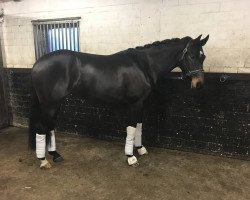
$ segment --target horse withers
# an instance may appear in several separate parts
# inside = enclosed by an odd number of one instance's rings
[[[55,132],[54,131],[56,118],[62,101],[70,94],[74,94],[87,99],[125,107],[129,110],[130,114],[129,121],[126,128],[127,134],[125,145],[125,153],[129,165],[134,166],[138,165],[138,161],[133,152],[135,147],[140,155],[147,154],[147,150],[142,144],[142,111],[144,102],[151,92],[158,80],[176,67],[180,67],[184,76],[191,78],[191,87],[195,88],[199,87],[204,83],[203,66],[205,55],[202,47],[206,44],[209,36],[201,40],[201,35],[194,40],[190,37],[178,38],[156,42],[143,46],[125,50],[111,55],[99,55],[62,50],[56,51],[43,56],[34,65],[32,71],[32,81],[33,85],[32,104],[29,127],[29,146],[32,150],[36,150],[37,158],[41,160],[40,168],[51,168],[50,163],[45,159],[46,145],[49,154],[53,157],[53,162],[58,162],[63,160],[62,156],[56,150]]]

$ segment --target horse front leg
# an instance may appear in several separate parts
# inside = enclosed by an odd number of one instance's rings
[[[148,152],[144,146],[142,144],[142,123],[137,123],[136,127],[135,140],[134,145],[137,150],[139,155],[144,155],[148,154]]]
[[[137,158],[133,155],[134,142],[135,140],[136,128],[132,126],[128,126],[126,129],[127,134],[125,146],[125,154],[127,157],[127,161],[129,166],[135,166],[139,165]]]

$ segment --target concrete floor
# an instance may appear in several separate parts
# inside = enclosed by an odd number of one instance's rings
[[[136,168],[128,167],[126,163],[126,158],[123,153],[124,148],[123,144],[111,141],[104,141],[73,135],[57,134],[58,147],[59,151],[64,157],[65,161],[61,163],[53,164],[53,168],[46,170],[39,170],[39,163],[34,154],[27,151],[27,129],[11,127],[0,131],[0,200],[29,200],[33,199],[74,200],[97,200],[101,199],[112,200],[140,199],[161,200],[170,200],[183,199],[188,200],[201,199],[216,200],[224,199],[233,200],[250,200],[250,161],[236,160],[218,157],[154,148],[149,148],[149,155],[145,156],[139,158],[140,166]]]

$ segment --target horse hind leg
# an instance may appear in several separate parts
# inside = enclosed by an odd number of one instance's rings
[[[47,146],[48,154],[52,156],[53,156],[53,162],[60,162],[64,160],[62,156],[58,153],[56,147],[56,143],[55,128],[55,122],[60,109],[60,104],[56,106],[54,106],[49,113],[50,114],[51,122],[49,129],[50,131],[48,137],[49,135],[49,138]]]
[[[148,154],[148,152],[146,148],[142,145],[142,129],[143,113],[143,103],[139,103],[139,105],[137,105],[137,109],[134,112],[133,117],[132,115],[132,120],[136,121],[136,130],[135,134],[134,147],[136,148],[139,155],[144,155]]]
[[[56,162],[62,161],[63,159],[59,153],[57,153],[56,148],[56,143],[55,139],[54,126],[57,114],[60,106],[51,106],[49,107],[43,108],[42,117],[41,116],[42,122],[41,123],[43,127],[42,130],[43,134],[36,134],[36,150],[37,158],[41,161],[40,168],[42,169],[46,169],[51,168],[51,165],[47,160],[45,156],[46,148],[46,144],[47,142],[47,146],[49,153],[49,154],[53,156],[53,161]]]
[[[148,154],[148,152],[146,148],[142,145],[142,123],[137,123],[136,127],[135,138],[134,145],[137,150],[139,155],[144,155]]]
[[[50,131],[50,141],[47,146],[48,152],[49,155],[53,156],[53,161],[56,162],[60,162],[64,160],[62,156],[57,152],[56,147],[56,143],[55,134],[54,127],[53,130]]]
[[[45,156],[46,142],[46,134],[38,134],[37,132],[36,137],[36,155],[38,159],[39,159],[41,163],[40,164],[40,168],[43,169],[47,169],[51,168],[51,165],[47,160]]]
[[[138,166],[139,164],[138,160],[137,159],[133,154],[133,150],[134,146],[137,147],[138,147],[138,151],[141,156],[143,154],[143,150],[144,150],[144,154],[147,152],[145,148],[146,147],[142,147],[141,142],[141,134],[142,124],[140,123],[138,124],[137,122],[141,122],[142,120],[142,104],[143,103],[139,102],[131,109],[130,114],[130,119],[129,126],[126,128],[127,134],[125,146],[125,154],[127,157],[127,161],[129,166]]]

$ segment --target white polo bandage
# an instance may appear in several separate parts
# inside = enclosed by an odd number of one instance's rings
[[[48,151],[56,151],[56,147],[55,134],[54,130],[53,130],[49,133],[51,134],[50,139],[50,144],[49,142],[47,149],[48,147]]]
[[[36,134],[36,152],[37,158],[44,158],[45,156],[46,140],[46,135],[44,135]]]
[[[141,147],[142,145],[142,138],[141,140],[142,132],[142,123],[137,123],[135,137],[135,144],[134,142],[135,147]]]
[[[136,130],[136,128],[129,126],[125,129],[127,130],[127,134],[125,148],[125,155],[133,155],[133,149],[135,136]]]

